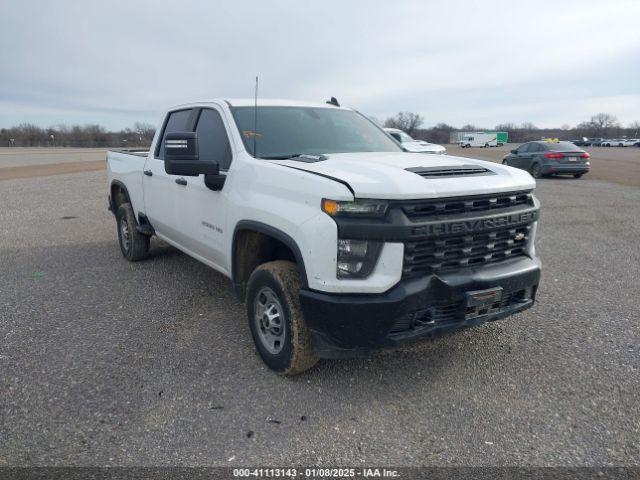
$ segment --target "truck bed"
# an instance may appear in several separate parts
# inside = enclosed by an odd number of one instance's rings
[[[111,149],[107,152],[120,153],[132,155],[146,157],[148,156],[149,150],[137,149]]]
[[[136,212],[144,212],[143,187],[143,172],[149,151],[140,149],[122,149],[120,150],[109,150],[107,153],[107,168],[109,185],[113,185],[114,180],[126,187],[128,195]]]

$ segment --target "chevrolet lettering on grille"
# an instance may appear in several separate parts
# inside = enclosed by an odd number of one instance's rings
[[[537,219],[537,211],[522,212],[504,216],[476,219],[461,221],[446,222],[430,224],[415,228],[413,232],[414,235],[437,236],[456,234],[463,234],[479,232],[492,229],[519,225],[532,222]]]

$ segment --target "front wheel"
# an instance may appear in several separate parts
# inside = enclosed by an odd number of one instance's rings
[[[259,266],[252,274],[248,283],[246,305],[249,325],[256,348],[263,361],[270,369],[284,376],[294,375],[304,372],[317,363],[318,359],[313,350],[310,334],[302,313],[299,300],[299,294],[301,283],[296,264],[286,261],[274,261]]]
[[[137,225],[134,212],[130,203],[124,203],[119,206],[116,214],[116,218],[118,230],[118,236],[120,248],[123,255],[126,259],[133,262],[142,260],[148,257],[150,242],[150,237],[137,231]]]
[[[542,177],[542,169],[540,164],[538,163],[534,163],[531,168],[530,174],[535,178],[538,179]]]

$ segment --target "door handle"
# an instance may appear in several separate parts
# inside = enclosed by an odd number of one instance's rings
[[[150,170],[144,170],[143,173],[147,176],[152,176],[153,174],[154,173]]]
[[[187,185],[187,181],[183,178],[182,177],[177,179],[176,178],[175,183],[176,183],[180,185],[186,186]]]

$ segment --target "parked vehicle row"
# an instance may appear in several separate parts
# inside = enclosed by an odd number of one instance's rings
[[[607,147],[621,147],[636,146],[640,146],[640,139],[607,139],[602,141],[600,146]]]
[[[591,146],[614,147],[626,147],[631,146],[640,147],[640,139],[625,139],[627,138],[619,139],[591,138],[585,138],[581,139],[571,140],[571,142],[577,146]]]

